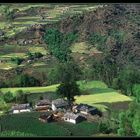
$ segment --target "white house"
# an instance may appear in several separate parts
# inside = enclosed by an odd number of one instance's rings
[[[67,112],[66,115],[65,113],[63,119],[64,117],[64,121],[69,122],[75,124],[76,124],[82,121],[86,120],[87,119],[79,114],[75,114],[71,112]]]
[[[26,103],[28,104],[20,104],[13,106],[12,107],[10,111],[11,113],[15,114],[23,112],[31,112],[31,108],[30,104]]]
[[[66,100],[62,99],[55,99],[57,100],[53,100],[52,103],[52,110],[54,111],[61,108],[67,108],[68,106],[68,102]]]

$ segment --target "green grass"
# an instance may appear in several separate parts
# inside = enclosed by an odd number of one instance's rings
[[[7,62],[9,63],[0,63],[0,69],[8,70],[16,67],[17,65],[13,63]]]
[[[21,88],[23,87],[19,88],[3,88],[0,90],[4,93],[10,91],[15,94],[13,95],[16,95],[16,92],[19,90],[23,90],[23,92],[27,92],[28,94],[28,92],[33,93],[38,93],[49,92],[53,91],[52,92],[56,90],[56,87],[59,85],[57,84],[55,85],[44,87],[25,87]]]
[[[41,123],[38,119],[40,113],[38,112],[33,112],[29,113],[24,113],[12,115],[8,115],[1,118],[0,120],[0,124],[2,127],[3,131],[18,131],[27,133],[34,134],[38,136],[70,136],[71,133],[72,135],[73,136],[89,136],[97,133],[98,129],[97,128],[97,123],[86,122],[82,122],[78,124],[73,124],[62,122],[43,123]]]
[[[40,66],[44,66],[47,65],[43,62],[35,62],[37,63],[33,63],[32,66],[36,67]]]
[[[85,53],[89,53],[88,48],[88,44],[85,42],[81,42],[79,43],[74,43],[71,48],[72,52]]]
[[[103,93],[99,94],[91,95],[93,94],[89,95],[85,95],[77,96],[76,99],[76,103],[83,103],[98,107],[100,109],[103,111],[105,111],[107,107],[108,106],[106,106],[101,103],[114,103],[119,102],[132,101],[132,99],[130,97],[120,94],[117,92],[108,92],[107,94],[106,92],[104,96]]]
[[[45,55],[49,52],[43,47],[39,47],[35,46],[33,47],[28,47],[28,50],[32,53],[39,52]]]
[[[9,53],[11,54],[0,55],[0,58],[13,58],[17,57],[26,58],[27,57],[25,53]]]
[[[110,88],[108,88],[106,84],[100,81],[92,81],[85,83],[84,81],[80,81],[82,82],[79,82],[80,88],[82,91],[84,95],[74,97],[76,98],[76,102],[79,103],[85,103],[90,105],[95,106],[101,110],[102,111],[106,111],[106,110],[108,107],[102,103],[108,103],[110,104],[120,102],[131,101],[133,100],[129,97],[119,93],[119,92]]]

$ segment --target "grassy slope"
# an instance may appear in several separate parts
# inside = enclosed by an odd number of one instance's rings
[[[57,84],[55,85],[44,87],[25,87],[21,88],[23,87],[19,88],[2,88],[1,91],[5,93],[5,92],[10,91],[13,93],[15,94],[13,95],[16,95],[16,91],[21,90],[25,91],[23,92],[37,93],[47,92],[51,91],[55,91],[57,86],[59,85]]]

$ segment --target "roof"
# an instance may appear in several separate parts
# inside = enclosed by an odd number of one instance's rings
[[[80,104],[75,108],[80,111],[85,111],[87,112],[98,109],[94,107],[86,104]]]
[[[75,120],[79,117],[81,116],[79,114],[75,114],[71,112],[68,112],[64,114],[64,117],[67,118]]]
[[[30,108],[30,104],[28,103],[26,104],[20,104],[13,106],[12,105],[12,110],[19,110],[26,109]]]
[[[51,103],[52,102],[48,99],[44,99],[39,101],[38,101],[36,105],[38,106],[45,105],[50,105]]]
[[[4,34],[4,33],[1,29],[0,31],[0,36],[3,36]]]
[[[45,113],[43,114],[42,115],[41,113],[40,118],[46,119],[44,118],[48,118],[48,117],[53,115],[54,114]]]
[[[57,107],[67,106],[68,104],[68,102],[66,100],[62,99],[55,99],[57,100],[53,100],[52,103],[53,104]]]

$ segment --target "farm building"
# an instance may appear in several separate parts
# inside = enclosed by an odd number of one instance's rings
[[[10,113],[14,114],[24,112],[31,112],[31,107],[29,103],[25,104],[21,104],[12,106],[11,111],[10,109]]]
[[[39,120],[42,122],[51,122],[54,118],[53,114],[50,114],[47,113],[40,115]]]
[[[69,122],[75,124],[76,124],[82,121],[86,120],[87,119],[79,114],[75,114],[71,112],[67,112],[66,115],[65,113],[63,119],[64,117],[64,121]]]
[[[74,108],[74,112],[77,112],[75,113],[79,112],[83,114],[87,114],[86,115],[88,114],[95,115],[100,115],[100,111],[96,108],[92,106],[85,104],[80,104],[78,105]]]
[[[68,102],[66,100],[62,99],[55,99],[57,100],[53,100],[52,103],[52,110],[54,111],[58,109],[65,108],[69,107],[68,106]]]
[[[51,101],[48,99],[42,99],[44,100],[40,100],[40,101],[36,103],[35,108],[35,110],[39,110],[50,109],[51,107]]]

